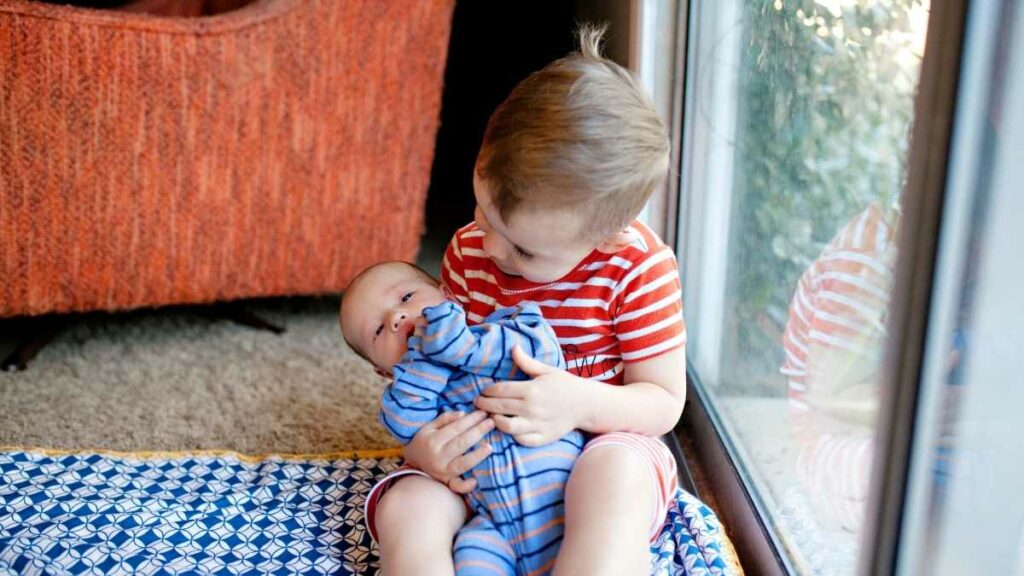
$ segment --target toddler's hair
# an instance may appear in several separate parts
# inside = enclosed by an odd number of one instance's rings
[[[630,72],[600,55],[600,46],[606,27],[582,26],[579,31],[580,51],[555,61],[521,81],[490,117],[476,165],[480,178],[490,186],[493,203],[505,222],[523,201],[531,207],[573,208],[585,219],[587,236],[601,239],[627,226],[640,212],[654,189],[662,183],[668,172],[670,141],[652,102]]]

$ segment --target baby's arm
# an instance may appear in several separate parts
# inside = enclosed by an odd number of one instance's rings
[[[536,306],[532,304],[515,308],[499,310],[485,318],[483,323],[472,327],[467,326],[464,311],[453,303],[447,303],[423,310],[428,322],[422,341],[423,355],[434,361],[493,379],[519,379],[524,376],[514,363],[511,352],[514,346],[519,346],[540,361],[559,367],[565,365],[556,337]]]
[[[420,429],[439,416],[439,397],[447,382],[451,371],[445,367],[426,361],[416,349],[410,349],[400,363],[393,368],[394,378],[393,382],[387,386],[382,396],[380,418],[382,423],[397,440],[404,444],[408,444]]]
[[[454,369],[471,370],[482,365],[490,356],[492,363],[488,370],[503,363],[499,361],[509,355],[501,352],[503,343],[528,342],[527,338],[515,331],[496,324],[468,328],[463,309],[450,301],[422,310],[427,323],[409,341],[410,348],[400,363],[393,368],[394,380],[387,388],[382,397],[381,420],[394,437],[407,445],[421,428],[439,416],[439,398],[446,387]],[[514,369],[510,357],[504,364]],[[502,376],[510,374],[507,367]],[[466,408],[471,409],[471,405],[467,402]]]

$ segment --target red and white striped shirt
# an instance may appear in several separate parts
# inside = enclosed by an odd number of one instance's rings
[[[473,222],[457,231],[445,253],[441,273],[443,282],[464,307],[470,322],[478,323],[496,309],[531,302],[537,304],[553,328],[565,355],[569,371],[579,376],[618,385],[623,384],[623,363],[644,361],[686,344],[686,332],[682,312],[681,287],[675,254],[650,229],[640,222],[635,222],[628,228],[635,238],[629,246],[611,255],[594,250],[569,273],[555,282],[540,284],[518,277],[504,274],[483,252],[484,233]]]
[[[797,470],[815,507],[845,528],[853,531],[860,525],[868,493],[874,442],[873,420],[878,400],[878,376],[885,336],[885,319],[889,306],[896,252],[893,227],[878,206],[872,205],[847,222],[800,279],[789,309],[789,319],[782,339],[786,358],[781,370],[788,378],[791,429],[798,444]]]
[[[894,232],[877,205],[871,205],[845,225],[801,277],[790,305],[788,322],[783,337],[786,358],[781,370],[789,379],[790,398],[796,410],[807,410],[806,397],[808,393],[825,393],[829,391],[807,389],[819,385],[834,386],[837,381],[873,383],[885,334],[885,320],[892,286],[895,255]]]

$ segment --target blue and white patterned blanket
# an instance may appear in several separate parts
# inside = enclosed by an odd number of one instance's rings
[[[232,454],[181,455],[49,454],[44,452],[0,451],[0,574],[377,574],[378,557],[363,524],[363,501],[376,479],[398,466],[399,459],[378,454],[335,455],[327,459],[250,458]],[[715,515],[697,499],[682,491],[653,549],[656,575],[706,575],[731,574],[724,533]]]

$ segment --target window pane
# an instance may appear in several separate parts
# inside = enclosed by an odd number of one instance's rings
[[[885,339],[885,323],[896,258],[895,243],[913,103],[927,23],[928,3],[920,0],[708,0],[693,2],[687,75],[686,146],[683,169],[685,223],[679,252],[684,264],[691,362],[754,488],[793,563],[800,573],[847,574],[854,572],[859,531],[868,489],[878,395],[877,381]]]

